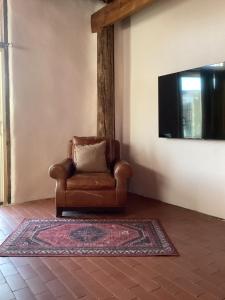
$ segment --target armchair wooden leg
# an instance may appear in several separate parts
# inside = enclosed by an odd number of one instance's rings
[[[58,218],[62,217],[63,209],[62,207],[56,207],[56,217]]]

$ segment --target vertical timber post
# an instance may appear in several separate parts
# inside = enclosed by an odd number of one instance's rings
[[[97,33],[97,88],[98,92],[97,117],[97,136],[113,139],[115,138],[115,95],[114,72],[114,25],[109,25],[111,26],[104,27],[101,31]]]

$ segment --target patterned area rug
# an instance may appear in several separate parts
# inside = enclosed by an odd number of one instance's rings
[[[122,219],[112,220],[82,219],[25,219],[19,226],[3,243],[0,247],[0,256],[143,256],[166,255],[179,255],[160,224],[158,220],[150,219],[144,220]]]

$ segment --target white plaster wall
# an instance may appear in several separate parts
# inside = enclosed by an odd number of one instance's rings
[[[197,141],[173,139],[158,139],[158,76],[165,74],[218,62],[225,61],[225,21],[224,17],[225,7],[225,0],[171,0],[167,1],[159,0],[157,3],[131,17],[131,26],[121,24],[117,26],[116,49],[126,48],[128,52],[128,60],[125,52],[117,52],[116,60],[117,94],[117,110],[121,113],[119,108],[128,106],[127,110],[123,110],[122,114],[127,116],[122,122],[117,122],[117,135],[129,145],[124,148],[129,148],[129,157],[134,167],[134,176],[131,186],[132,191],[139,194],[212,215],[225,218],[225,141]],[[127,70],[129,70],[128,83],[122,88],[119,80],[124,80]],[[122,105],[119,101],[123,101]]]
[[[10,49],[11,113],[12,173],[12,202],[21,202],[54,196],[54,181],[48,177],[48,169],[50,165],[61,160],[66,157],[68,140],[74,135],[96,135],[96,110],[97,106],[96,77],[96,35],[91,33],[90,22],[90,16],[96,8],[96,1],[88,0],[9,0],[9,38],[13,45]]]

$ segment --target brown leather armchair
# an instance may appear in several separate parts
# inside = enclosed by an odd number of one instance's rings
[[[104,209],[121,208],[119,209],[125,208],[127,197],[127,181],[132,175],[132,170],[130,165],[126,162],[120,160],[120,143],[116,140],[109,140],[97,137],[73,137],[69,144],[68,158],[61,162],[62,163],[52,165],[49,170],[49,175],[56,180],[56,194],[55,198],[56,210],[56,216],[61,218],[63,210],[73,210],[102,208]],[[76,172],[76,164],[73,159],[74,149],[75,145],[88,145],[97,143],[106,140],[106,160],[108,168],[111,172],[107,173],[80,173]]]

